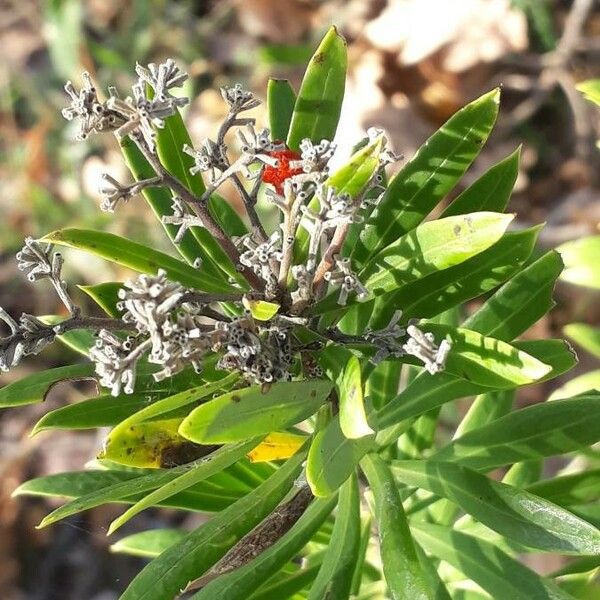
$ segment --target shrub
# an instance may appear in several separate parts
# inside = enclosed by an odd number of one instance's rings
[[[48,388],[59,380],[95,377],[106,393],[47,413],[34,430],[112,427],[94,469],[42,477],[23,484],[16,493],[71,498],[42,521],[41,527],[110,501],[132,505],[109,526],[112,533],[145,508],[160,505],[213,514],[193,532],[158,529],[120,539],[113,549],[154,558],[124,591],[123,600],[170,600],[185,590],[194,599],[371,598],[568,598],[586,588],[600,545],[597,523],[598,469],[540,481],[545,457],[588,452],[600,433],[600,398],[596,392],[513,410],[515,389],[566,373],[576,360],[563,340],[514,341],[552,307],[552,291],[563,265],[557,252],[531,256],[540,227],[508,231],[513,215],[504,213],[518,171],[518,150],[490,169],[433,219],[426,220],[476,158],[495,124],[500,91],[491,91],[456,113],[389,182],[385,166],[398,160],[381,131],[372,129],[338,170],[328,168],[344,90],[346,51],[343,39],[332,28],[311,60],[297,97],[287,81],[270,80],[267,96],[270,130],[257,128],[249,113],[260,101],[238,85],[220,90],[229,111],[214,140],[206,139],[195,150],[178,111],[188,100],[172,93],[187,77],[173,62],[140,67],[132,98],[121,99],[114,88],[104,102],[85,73],[81,91],[68,82],[69,104],[64,117],[80,121],[79,137],[111,131],[116,135],[136,183],[127,186],[106,175],[103,208],[109,212],[141,193],[175,244],[179,258],[105,232],[66,228],[27,242],[17,259],[30,280],[48,279],[69,311],[68,317],[0,314],[12,332],[1,341],[1,365],[5,370],[57,339],[92,359],[27,377],[0,390],[1,407],[42,401]],[[61,276],[62,259],[53,244],[89,252],[140,273],[128,282],[108,282],[82,288],[104,311],[104,316],[83,315]],[[518,561],[519,554],[545,551],[582,557],[551,577],[542,577]],[[438,416],[443,405],[470,396],[477,396],[450,438]],[[247,214],[244,221],[217,193],[226,180],[236,188]],[[269,232],[256,209],[260,194],[279,212],[279,226]],[[235,129],[242,152],[232,159],[225,135]],[[481,307],[465,319],[463,303],[485,295]],[[501,482],[489,474],[508,465]]]

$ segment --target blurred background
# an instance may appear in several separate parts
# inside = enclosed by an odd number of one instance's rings
[[[61,312],[53,294],[43,283],[32,287],[17,271],[14,256],[26,235],[38,236],[60,227],[100,228],[168,249],[163,232],[143,203],[133,201],[112,216],[99,212],[99,175],[106,171],[124,182],[128,179],[113,136],[95,136],[85,143],[74,143],[75,128],[60,116],[66,100],[62,87],[69,78],[79,87],[81,70],[88,70],[102,89],[112,83],[125,91],[132,82],[134,65],[173,57],[190,75],[188,95],[194,99],[185,116],[195,141],[213,134],[225,111],[217,87],[239,82],[263,96],[269,76],[289,78],[297,89],[306,62],[326,29],[335,23],[349,42],[349,79],[338,137],[341,145],[353,145],[374,125],[385,127],[395,150],[410,158],[419,145],[459,107],[495,86],[503,86],[500,121],[488,144],[461,185],[465,187],[484,171],[523,143],[521,170],[510,208],[518,213],[517,226],[548,222],[539,240],[544,249],[597,232],[600,219],[599,164],[600,113],[575,90],[576,82],[600,76],[600,10],[595,0],[113,0],[0,0],[0,304],[12,314]],[[33,423],[48,410],[89,395],[86,387],[63,384],[53,389],[45,404],[0,412],[0,597],[4,600],[109,600],[116,598],[143,564],[141,559],[110,554],[104,528],[119,507],[103,507],[39,532],[34,527],[53,504],[41,499],[10,499],[11,492],[26,478],[80,468],[93,457],[102,440],[101,432],[28,435]],[[562,283],[557,288],[557,309],[534,328],[533,337],[559,337],[566,322],[600,323],[599,292]],[[84,284],[125,277],[102,261],[73,253],[67,262],[69,280]],[[2,386],[42,366],[57,366],[72,359],[64,348],[53,347],[1,379]],[[123,529],[125,535],[142,528],[181,524],[182,517],[170,511],[147,511]],[[553,382],[523,389],[519,403],[539,402],[563,382]],[[577,374],[596,366],[592,358],[581,352]],[[532,566],[545,573],[557,566],[546,560]],[[465,408],[459,404],[444,415],[450,429],[455,412]],[[257,110],[258,123],[266,124],[265,111]]]

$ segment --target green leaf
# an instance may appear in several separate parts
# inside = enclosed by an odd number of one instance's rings
[[[12,407],[40,402],[44,401],[48,392],[55,384],[66,380],[71,381],[85,379],[95,379],[95,366],[91,363],[84,363],[54,368],[28,375],[15,382],[0,388],[0,408]]]
[[[91,330],[81,329],[76,330],[71,330],[57,336],[56,339],[69,348],[77,353],[87,357],[90,349],[95,343],[96,338]],[[65,316],[55,315],[40,315],[37,318],[44,323],[50,325],[55,325],[65,320]]]
[[[370,312],[369,327],[374,330],[386,327],[398,305],[402,307],[402,321],[406,322],[412,318],[431,318],[453,306],[457,306],[494,288],[520,271],[533,250],[540,228],[535,227],[522,231],[504,234],[501,239],[486,250],[457,265],[431,274],[364,304],[353,307],[339,324],[345,333],[361,334],[366,323],[359,313],[367,312],[367,305],[371,304],[373,308]]]
[[[270,78],[267,87],[267,107],[269,119],[269,125],[272,139],[277,140],[285,140],[287,139],[293,112],[296,101],[296,94],[287,79],[280,79]]]
[[[537,404],[510,413],[477,429],[471,430],[441,449],[434,455],[436,460],[453,461],[478,470],[486,470],[499,466],[516,462],[561,454],[579,449],[600,440],[600,393],[591,393],[570,399]]]
[[[333,496],[329,498],[313,500],[302,516],[298,520],[279,540],[248,563],[212,581],[193,597],[192,600],[212,600],[216,598],[221,598],[229,600],[247,600],[253,592],[261,587],[275,573],[279,572],[289,561],[294,559],[297,555],[316,533],[336,505],[337,497]],[[278,598],[286,597],[282,593]]]
[[[600,391],[600,370],[595,370],[583,374],[568,381],[562,386],[554,391],[549,397],[548,400],[553,400],[569,398],[590,391]]]
[[[354,473],[340,489],[338,507],[333,532],[318,574],[310,589],[307,600],[319,600],[326,598],[333,600],[342,600],[348,598],[351,590],[352,577],[358,556],[360,541],[360,498],[357,478]]]
[[[409,598],[417,600],[429,600],[431,596],[419,561],[408,525],[399,493],[389,468],[380,456],[368,453],[361,461],[361,467],[367,478],[374,497],[375,513],[378,524],[381,557],[386,581],[394,600],[403,600]]]
[[[32,436],[44,430],[55,429],[69,429],[74,430],[113,426],[145,407],[155,399],[160,397],[162,393],[146,392],[144,393],[124,394],[119,396],[103,395],[85,400],[56,409],[45,414],[36,424],[31,432]]]
[[[573,323],[567,325],[563,328],[563,332],[577,344],[596,357],[600,359],[600,329],[592,327],[583,323]]]
[[[356,198],[363,190],[367,184],[373,177],[379,166],[379,157],[381,152],[383,141],[383,136],[378,136],[365,146],[354,153],[346,163],[339,168],[327,180],[325,184],[335,189],[338,194],[347,194],[352,198]]]
[[[592,469],[578,473],[560,476],[536,482],[527,487],[527,491],[562,506],[591,503],[597,501],[600,496],[600,469]]]
[[[66,246],[91,253],[120,265],[127,267],[139,272],[154,275],[161,268],[165,270],[169,279],[177,281],[183,285],[208,292],[236,292],[235,288],[203,273],[204,272],[161,252],[113,234],[99,231],[69,228],[52,232],[42,239],[46,242]]]
[[[377,421],[380,428],[389,427],[405,419],[420,415],[449,401],[464,397],[485,393],[490,391],[489,387],[464,380],[447,372],[443,372],[435,375],[424,373],[417,376],[405,389],[378,412]],[[515,347],[520,348],[544,363],[552,366],[552,370],[544,379],[556,377],[572,368],[576,362],[575,358],[568,345],[561,340],[534,340],[536,341],[514,343]]]
[[[148,558],[154,558],[158,556],[165,550],[176,543],[182,540],[185,536],[187,532],[177,529],[155,529],[130,535],[118,541],[110,546],[110,551],[114,553],[124,554]]]
[[[175,244],[174,240],[179,229],[178,225],[162,224],[161,217],[172,215],[172,196],[169,190],[163,187],[147,187],[141,193],[150,206],[180,254],[192,265],[197,257],[206,258],[203,248],[194,237],[190,231],[186,232],[179,244]],[[136,181],[151,178],[156,175],[154,171],[130,137],[125,137],[120,144],[122,153],[131,172]]]
[[[426,222],[407,234],[375,256],[360,273],[361,279],[372,295],[379,295],[435,272],[461,263],[487,249],[501,238],[514,216],[497,213],[479,212]]]
[[[175,597],[191,581],[197,578],[213,565],[238,541],[266,517],[275,508],[288,492],[294,481],[298,477],[305,454],[301,452],[289,460],[260,486],[186,536],[181,542],[169,548],[140,572],[122,595],[120,600],[162,600]]]
[[[299,570],[295,573],[276,582],[268,584],[262,588],[256,593],[250,596],[249,600],[281,600],[284,598],[289,598],[293,600],[297,600],[296,593],[303,589],[313,581],[320,567],[320,563],[307,567]]]
[[[176,410],[187,406],[192,403],[197,402],[221,390],[225,390],[233,384],[239,379],[239,374],[233,373],[228,376],[211,383],[207,383],[187,389],[184,391],[155,402],[132,415],[119,424],[111,433],[106,442],[110,443],[111,438],[119,435],[126,431],[132,424],[144,421],[168,414]]]
[[[369,435],[375,433],[368,423],[364,403],[364,397],[360,362],[356,356],[352,355],[344,369],[342,377],[339,402],[340,424],[342,431],[347,438],[354,439]]]
[[[315,434],[309,451],[306,469],[306,477],[314,496],[325,497],[336,491],[354,472],[361,458],[374,447],[374,436],[367,436],[356,439],[349,439],[344,436],[340,424],[339,418],[336,416],[328,423],[326,427]]]
[[[365,394],[369,397],[371,402],[375,409],[379,409],[397,395],[399,389],[402,364],[397,361],[384,361],[375,367],[367,379]]]
[[[276,315],[280,308],[279,304],[261,300],[253,300],[244,296],[242,302],[245,308],[250,311],[253,318],[259,321],[268,321]]]
[[[491,529],[520,544],[545,551],[569,554],[594,554],[600,551],[600,531],[588,523],[564,509],[544,499],[530,493],[490,479],[466,467],[452,463],[433,460],[391,461],[391,469],[396,479],[403,484],[428,490],[457,504],[464,511]]]
[[[355,199],[362,191],[374,175],[379,166],[379,157],[382,147],[383,140],[382,135],[378,137],[355,152],[350,159],[326,180],[325,184],[333,188],[339,195],[346,194]],[[297,231],[294,252],[294,262],[303,262],[307,256],[310,236],[307,230],[302,227]],[[309,208],[315,212],[319,211],[319,200],[313,197],[309,204]]]
[[[600,289],[600,262],[597,260],[600,255],[600,235],[590,236],[562,244],[557,249],[561,255],[565,265],[565,269],[561,275],[561,279],[573,284],[592,288],[596,289]]]
[[[451,339],[452,347],[446,362],[446,371],[469,381],[486,386],[502,388],[531,383],[540,379],[551,371],[551,366],[544,363],[523,351],[501,340],[483,336],[477,332],[466,329],[459,329],[437,324],[427,324],[426,329],[432,333],[438,343],[445,339]]]
[[[121,318],[121,312],[115,307],[119,301],[118,292],[123,286],[123,282],[107,282],[99,284],[86,286],[82,285],[76,286],[85,293],[97,303],[106,313],[109,317],[117,318]]]
[[[582,93],[586,99],[595,104],[600,106],[600,79],[591,79],[578,83],[575,88]]]
[[[573,598],[561,590],[552,582],[540,576],[503,552],[493,544],[445,527],[422,522],[415,522],[412,526],[413,533],[425,550],[449,563],[491,594],[495,600],[573,600]]]
[[[206,188],[200,175],[191,173],[189,169],[195,165],[193,157],[183,152],[183,148],[186,144],[191,146],[192,142],[179,110],[174,114],[164,120],[164,127],[156,129],[156,147],[159,158],[164,167],[190,190],[197,197],[201,197]],[[202,267],[209,275],[226,280],[228,276],[238,278],[239,274],[228,256],[209,232],[204,227],[193,227],[190,232],[198,241],[203,250],[201,257],[204,262]],[[215,197],[211,200],[218,203],[225,202],[222,198]]]
[[[335,27],[331,27],[323,39],[310,61],[304,76],[294,107],[287,142],[288,147],[298,151],[301,140],[307,138],[317,143],[324,139],[333,140],[337,126],[344,94],[347,63],[346,42],[338,33]]]
[[[512,191],[518,176],[521,146],[511,154],[488,170],[472,184],[461,193],[441,214],[441,218],[478,211],[484,211],[503,212],[508,204]]]
[[[555,282],[562,269],[562,261],[559,254],[554,251],[550,251],[534,262],[510,280],[484,303],[485,304],[464,322],[463,327],[479,331],[486,331],[486,334],[507,341],[515,338],[526,330],[554,306],[552,298]]]
[[[193,410],[181,425],[179,431],[182,436],[197,443],[222,443],[247,439],[253,436],[266,434],[272,431],[281,430],[304,420],[313,414],[326,400],[332,388],[330,381],[311,380],[310,381],[280,382],[274,384],[264,393],[259,385],[233,391],[208,402]]]
[[[416,154],[392,180],[376,210],[365,225],[352,257],[364,265],[378,252],[417,226],[438,203],[455,185],[479,153],[489,134],[497,117],[499,101],[499,89],[495,89],[461,109],[426,142]]]
[[[217,473],[221,472],[239,459],[243,458],[260,440],[254,439],[249,442],[225,446],[218,449],[192,470],[182,474],[149,494],[135,504],[119,517],[112,522],[108,531],[108,535],[113,533],[134,516],[149,507],[157,504],[191,487]]]
[[[70,498],[78,498],[101,493],[107,488],[130,487],[134,480],[141,479],[137,472],[131,471],[97,470],[63,473],[37,478],[26,482],[14,491],[12,496],[56,496]],[[169,498],[160,504],[166,506],[193,511],[216,512],[225,508],[237,500],[244,492],[231,488],[226,489],[210,481],[205,481],[201,484]],[[137,493],[129,496],[114,498],[110,496],[94,505],[98,505],[107,502],[134,503],[143,497],[143,493]]]
[[[38,527],[43,528],[69,516],[109,502],[125,501],[130,502],[136,502],[140,499],[140,495],[151,490],[159,488],[203,463],[205,459],[200,459],[191,463],[165,470],[159,470],[140,476],[134,473],[134,477],[129,480],[106,485],[89,493],[79,496],[74,500],[53,511],[42,520]]]
[[[509,413],[513,405],[514,399],[514,390],[503,390],[505,391],[487,392],[476,397],[469,409],[459,424],[454,435],[454,439],[470,431],[485,425]]]

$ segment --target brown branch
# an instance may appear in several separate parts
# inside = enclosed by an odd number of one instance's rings
[[[186,588],[186,592],[200,589],[216,578],[244,566],[276,543],[286,533],[290,530],[306,510],[313,498],[310,488],[304,485],[291,500],[278,506],[268,517],[227,552],[223,557],[207,574],[192,582]]]

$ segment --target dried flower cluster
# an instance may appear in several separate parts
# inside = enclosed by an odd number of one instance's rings
[[[206,190],[199,198],[161,165],[156,148],[157,130],[189,100],[171,94],[188,78],[171,59],[160,65],[136,66],[138,78],[129,96],[122,100],[112,87],[107,100],[100,100],[88,73],[83,74],[83,87],[78,93],[69,81],[65,88],[72,102],[62,111],[67,120],[78,119],[80,140],[90,134],[111,131],[120,139],[130,137],[155,172],[155,176],[124,186],[108,174],[104,176],[102,209],[113,212],[120,201],[127,201],[149,187],[160,186],[171,189],[173,214],[163,217],[163,223],[180,226],[174,242],[180,242],[189,227],[206,227],[253,290],[249,292],[231,279],[233,294],[223,296],[194,292],[169,279],[163,270],[126,283],[120,293],[121,319],[82,318],[60,277],[62,258],[48,247],[29,238],[17,259],[30,280],[49,279],[71,316],[58,326],[51,327],[27,314],[17,323],[2,310],[0,316],[12,333],[0,341],[0,367],[5,370],[18,363],[22,355],[38,352],[62,330],[89,327],[99,334],[90,354],[102,384],[116,394],[134,391],[136,366],[141,359],[159,367],[153,376],[158,380],[169,377],[190,365],[201,370],[203,359],[211,353],[219,353],[219,368],[240,371],[250,382],[265,383],[290,378],[296,371],[296,352],[302,345],[293,332],[298,325],[309,329],[323,342],[352,342],[335,328],[322,331],[306,315],[306,310],[332,292],[340,305],[370,297],[353,268],[349,257],[342,255],[343,243],[351,226],[362,223],[365,211],[376,205],[382,193],[382,171],[387,164],[398,159],[386,146],[381,130],[369,130],[369,142],[380,140],[383,149],[373,176],[353,198],[329,185],[329,162],[336,150],[334,142],[303,140],[297,153],[271,137],[268,129],[257,129],[253,118],[240,116],[260,104],[253,94],[238,85],[220,90],[229,110],[214,139],[202,140],[197,149],[186,146],[181,149],[193,158],[192,174],[207,174]],[[432,375],[443,369],[451,344],[445,340],[438,346],[430,333],[423,332],[413,323],[400,328],[401,312],[397,312],[384,330],[366,332],[360,341],[375,348],[373,361],[408,354],[418,357]],[[249,234],[231,240],[206,207],[209,197],[226,181],[232,182],[242,198],[250,225]],[[267,200],[281,212],[281,228],[268,235],[255,209],[261,189]],[[243,307],[248,299],[277,306],[274,315],[264,321]],[[233,159],[224,137],[235,127],[240,151]],[[221,309],[224,301],[238,307],[237,313]],[[193,266],[203,269],[199,258]]]

